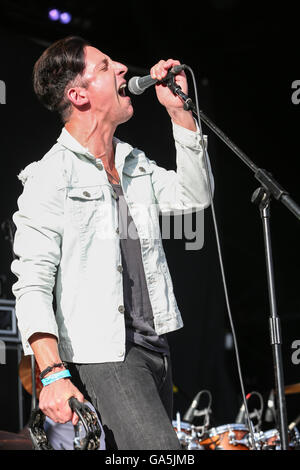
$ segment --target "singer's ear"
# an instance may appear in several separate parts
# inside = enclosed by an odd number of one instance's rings
[[[86,89],[82,87],[74,87],[67,90],[67,96],[68,98],[74,106],[79,107],[88,104],[89,102],[88,94]]]

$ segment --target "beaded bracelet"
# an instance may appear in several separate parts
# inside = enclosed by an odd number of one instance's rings
[[[60,379],[64,378],[71,377],[70,371],[67,369],[53,374],[48,377],[41,380],[41,381],[44,387]]]
[[[55,368],[60,367],[64,367],[66,368],[67,366],[65,362],[61,362],[61,363],[54,364],[51,366],[49,366],[40,373],[40,380],[42,380],[46,374],[50,372]]]

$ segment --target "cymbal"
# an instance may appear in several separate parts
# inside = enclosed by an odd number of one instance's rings
[[[20,362],[19,367],[19,376],[22,384],[25,390],[30,394],[32,394],[32,387],[31,364],[31,356],[23,356]],[[39,398],[39,395],[42,389],[42,385],[39,377],[40,371],[36,363],[35,370],[35,377],[36,397]]]
[[[285,387],[285,394],[289,394],[300,393],[300,383],[296,383],[296,384],[289,385]]]

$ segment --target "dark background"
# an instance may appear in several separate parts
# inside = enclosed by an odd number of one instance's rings
[[[298,137],[300,107],[292,103],[292,82],[299,78],[299,53],[297,49],[298,12],[292,4],[279,5],[233,0],[187,1],[183,3],[153,2],[146,6],[136,0],[124,2],[86,2],[40,2],[2,1],[0,25],[1,80],[6,82],[6,104],[0,106],[1,148],[0,222],[11,219],[22,187],[16,176],[28,163],[40,159],[54,143],[60,132],[61,124],[57,117],[41,107],[32,90],[31,77],[34,63],[48,44],[70,34],[82,35],[115,60],[125,63],[129,69],[128,76],[148,74],[150,67],[160,59],[175,58],[191,66],[196,76],[201,109],[260,167],[268,169],[296,202],[300,203],[299,178],[300,143]],[[212,422],[218,425],[234,422],[241,400],[241,395],[234,350],[225,346],[225,339],[231,332],[224,296],[210,207],[205,212],[205,246],[199,251],[185,251],[185,240],[165,240],[164,244],[172,276],[177,299],[186,327],[168,336],[172,351],[174,382],[174,415],[179,410],[182,416],[197,392],[206,389],[212,393]],[[209,137],[209,151],[216,187],[214,199],[233,320],[237,338],[246,393],[256,391],[261,393],[265,402],[274,384],[273,360],[268,327],[269,308],[261,221],[258,209],[251,202],[252,193],[259,185],[252,173],[238,158],[203,125],[203,130]],[[271,223],[277,302],[283,333],[283,364],[286,385],[300,382],[300,366],[292,363],[292,342],[300,337],[299,268],[299,221],[281,204],[274,200],[271,209]],[[117,136],[141,148],[161,165],[170,169],[175,167],[175,155],[169,119],[164,110],[156,101],[152,87],[140,97],[133,97],[135,116],[117,130]],[[13,384],[18,371],[16,360],[5,366],[0,365],[0,429],[16,430],[17,425],[11,417],[16,398]],[[11,287],[16,278],[10,273],[11,253],[10,245],[3,231],[0,246],[2,297],[12,299]],[[47,15],[49,5],[72,12],[73,20],[69,26],[48,22]],[[299,414],[299,395],[286,395],[289,422]],[[25,423],[28,418],[31,397],[24,391]],[[194,96],[189,74],[190,96]]]

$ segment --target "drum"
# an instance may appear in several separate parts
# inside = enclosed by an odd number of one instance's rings
[[[229,424],[210,429],[198,444],[206,450],[250,450],[249,442],[248,437],[249,431],[247,427],[241,424]]]
[[[182,422],[178,423],[177,421],[172,421],[172,424],[175,431],[180,442],[182,449],[187,450],[204,450],[204,448],[200,445],[198,435],[195,426],[188,424],[190,423]]]
[[[281,450],[280,434],[277,429],[272,429],[264,432],[261,441],[261,450]],[[298,430],[295,426],[293,429],[288,431],[288,442],[289,440],[288,450],[296,450],[300,449],[300,435]]]
[[[281,446],[280,441],[280,435],[278,430],[276,429],[273,429],[266,431],[263,433],[263,437],[262,450],[280,450]]]

